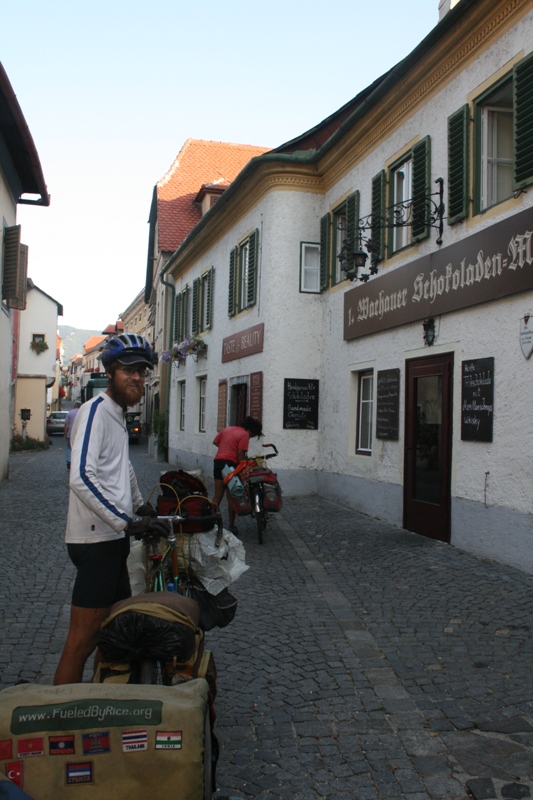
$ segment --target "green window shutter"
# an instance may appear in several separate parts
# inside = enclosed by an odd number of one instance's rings
[[[25,271],[27,263],[21,264],[21,225],[4,228],[4,247],[3,270],[2,298],[6,301],[8,306],[14,308],[24,308],[25,304],[25,291],[27,276]],[[21,306],[20,300],[24,293],[24,302]]]
[[[412,150],[413,162],[412,185],[412,198],[413,202],[412,209],[412,243],[428,238],[430,232],[429,221],[429,207],[426,198],[430,192],[430,137],[427,136],[415,145]]]
[[[228,298],[228,314],[231,318],[236,314],[236,274],[238,255],[238,248],[236,247],[230,252],[229,273]]]
[[[356,191],[346,198],[346,228],[347,238],[352,239],[354,244],[353,250],[359,249],[359,191]],[[353,262],[353,254],[348,260],[349,262]]]
[[[199,312],[200,290],[200,279],[196,278],[193,282],[192,287],[192,297],[191,320],[191,332],[193,335],[197,335],[199,331]]]
[[[328,286],[328,282],[330,263],[330,238],[331,234],[330,215],[328,211],[320,220],[320,292],[324,291]]]
[[[383,260],[384,255],[385,241],[384,229],[382,226],[386,211],[385,207],[386,189],[386,175],[384,169],[372,178],[372,190],[371,213],[372,218],[371,229],[371,238],[374,245],[376,254],[379,260]]]
[[[468,216],[469,189],[469,144],[470,122],[470,109],[468,105],[464,106],[448,118],[448,223],[451,225],[464,219]]]
[[[182,297],[181,293],[175,295],[174,318],[174,325],[173,338],[175,343],[181,341],[180,333],[181,327],[181,317]]]
[[[210,329],[212,325],[213,307],[214,272],[214,267],[211,267],[206,277],[205,288],[207,295],[205,302],[206,319],[203,322],[204,329]]]
[[[248,308],[256,303],[257,295],[258,272],[259,260],[258,256],[259,234],[258,228],[249,237],[248,277],[247,295],[246,302]]]
[[[183,299],[181,303],[181,338],[185,340],[185,338],[189,332],[189,296],[191,291],[187,285],[182,293]]]
[[[519,189],[533,182],[533,55],[530,55],[515,65],[513,86],[514,92],[514,124],[515,138],[514,145],[515,149],[514,158],[514,188]]]

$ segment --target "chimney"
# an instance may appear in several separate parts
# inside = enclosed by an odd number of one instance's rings
[[[439,22],[457,3],[461,0],[439,0]]]

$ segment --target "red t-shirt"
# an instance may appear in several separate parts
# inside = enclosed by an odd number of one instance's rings
[[[239,426],[230,426],[219,432],[215,438],[214,442],[218,447],[217,453],[215,457],[218,460],[226,460],[238,463],[238,450],[243,450],[245,453],[248,449],[250,437],[248,431]]]

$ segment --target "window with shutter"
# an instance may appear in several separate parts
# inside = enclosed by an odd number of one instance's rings
[[[499,82],[475,101],[474,108],[475,142],[474,141],[475,177],[474,210],[479,213],[511,197],[513,193],[514,178],[513,89],[513,79],[511,74]]]
[[[430,192],[430,137],[426,136],[412,148],[413,169],[412,174],[412,242],[420,241],[428,237],[430,232],[429,219],[429,207],[426,199]]]
[[[328,288],[330,261],[330,244],[331,240],[330,235],[331,225],[329,212],[320,219],[320,291],[324,291]]]
[[[255,304],[257,300],[259,273],[259,232],[257,228],[230,253],[229,285],[228,312],[229,316],[233,316],[237,313]]]
[[[187,285],[181,292],[176,294],[174,314],[174,342],[181,342],[188,335],[188,310],[190,289]]]
[[[321,249],[319,244],[315,243],[301,242],[300,245],[300,292],[305,293],[320,293],[320,265]]]
[[[403,157],[390,168],[389,189],[390,193],[388,212],[390,231],[388,243],[390,255],[429,236],[429,212],[426,198],[430,191],[430,137],[425,137],[405,153]]]
[[[258,243],[259,237],[257,229],[249,236],[248,263],[248,281],[246,299],[246,307],[250,307],[256,303],[258,278]]]
[[[211,267],[208,272],[203,275],[201,279],[201,330],[209,330],[212,324],[213,308],[214,271],[214,267]]]
[[[196,336],[199,332],[200,318],[200,308],[199,310],[200,299],[201,283],[199,278],[193,280],[192,287],[191,325],[191,333]]]
[[[175,343],[181,341],[182,339],[180,335],[181,327],[181,317],[182,297],[181,293],[175,295],[174,318],[174,325],[173,338]]]
[[[452,225],[468,217],[469,185],[469,152],[470,110],[468,104],[464,106],[448,118],[448,223]]]
[[[530,55],[514,66],[514,190],[519,189],[533,183],[533,55]]]
[[[334,259],[331,270],[331,284],[336,285],[345,280],[346,276],[341,269],[340,262],[340,256],[343,244],[346,239],[352,240],[357,248],[358,244],[359,230],[358,224],[359,218],[359,192],[357,191],[348,196],[344,202],[333,211],[333,249]]]
[[[190,290],[188,286],[186,286],[182,293],[182,302],[181,315],[182,319],[181,336],[181,341],[188,335],[189,331],[189,300]]]
[[[382,169],[372,180],[372,197],[371,212],[372,216],[371,231],[371,239],[374,244],[377,257],[383,261],[385,248],[384,246],[385,238],[381,220],[385,218],[386,198],[386,173]]]
[[[234,247],[230,253],[229,271],[228,294],[228,316],[233,317],[236,313],[236,299],[237,277],[238,248]]]
[[[4,228],[2,298],[6,303],[8,307],[23,310],[26,304],[27,276],[27,263],[28,249],[26,245],[21,245],[21,225]]]

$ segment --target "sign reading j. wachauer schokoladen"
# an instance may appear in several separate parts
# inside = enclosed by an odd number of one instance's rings
[[[413,262],[347,291],[344,296],[344,339],[349,340],[405,324],[508,296],[533,288],[533,209],[528,209],[489,227],[448,247],[436,251]]]

